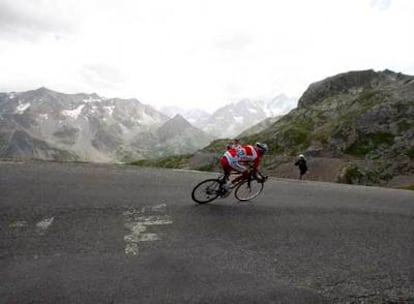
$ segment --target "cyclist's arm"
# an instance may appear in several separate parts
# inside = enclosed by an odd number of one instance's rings
[[[260,181],[265,181],[267,178],[267,176],[265,176],[260,172],[259,168],[261,160],[261,158],[256,158],[256,159],[252,165],[251,166],[252,173],[254,177]]]
[[[254,160],[254,162],[252,166],[253,173],[255,173],[259,171],[258,169],[260,164],[261,159],[262,158],[258,157]]]

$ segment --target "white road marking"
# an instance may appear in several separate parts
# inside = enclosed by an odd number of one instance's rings
[[[123,214],[125,222],[125,227],[131,232],[123,237],[126,244],[125,249],[125,255],[137,255],[139,252],[139,248],[138,244],[141,242],[155,241],[160,240],[160,236],[155,233],[151,233],[147,232],[147,227],[154,225],[167,225],[173,223],[170,216],[166,215],[145,215],[146,212],[153,212],[164,213],[166,210],[166,204],[155,205],[157,206],[148,207],[144,207],[140,210],[136,209],[131,209],[124,212]]]
[[[165,212],[166,210],[167,205],[164,203],[162,204],[156,205],[151,207],[151,210],[157,212]]]
[[[10,224],[9,227],[12,228],[21,228],[27,226],[27,221],[23,220],[19,221],[17,221]]]
[[[50,217],[52,218],[47,218],[37,223],[36,226],[37,230],[39,234],[44,234],[46,231],[50,226],[53,222],[54,221],[54,217]]]
[[[135,243],[127,243],[125,249],[125,254],[128,255],[137,255],[139,251],[138,245]]]
[[[164,225],[171,224],[173,223],[169,216],[142,216],[137,218],[138,222],[140,222],[145,225],[149,226],[150,225]]]

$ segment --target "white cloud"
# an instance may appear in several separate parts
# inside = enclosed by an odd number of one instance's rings
[[[16,0],[0,0],[0,77],[0,91],[26,90],[41,86],[66,92],[95,92],[103,96],[135,97],[145,103],[160,104],[174,104],[193,108],[197,103],[204,108],[212,109],[223,103],[247,97],[273,97],[281,93],[300,96],[310,83],[335,74],[348,71],[373,68],[377,70],[390,69],[414,75],[414,43],[411,37],[414,26],[414,2],[410,0],[289,0],[259,0],[255,1],[237,0],[153,0],[67,0],[63,1],[45,0],[32,1]]]

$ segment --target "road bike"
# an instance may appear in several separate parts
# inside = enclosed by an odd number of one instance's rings
[[[226,180],[224,175],[222,175],[217,178],[212,178],[204,180],[197,184],[192,191],[192,199],[196,202],[200,204],[208,203],[220,197],[224,198],[230,195],[231,192],[234,188],[234,195],[237,200],[242,201],[248,201],[257,197],[263,190],[265,182],[268,178],[258,171],[254,175],[251,169],[249,173],[246,178],[239,181],[231,186],[229,190],[225,189]]]

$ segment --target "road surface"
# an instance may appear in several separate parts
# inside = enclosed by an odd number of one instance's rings
[[[250,303],[414,303],[414,192],[408,191],[293,180],[269,179],[263,193],[252,202],[237,202],[233,196],[204,205],[195,204],[190,197],[193,186],[203,179],[217,174],[111,165],[35,162],[0,162],[0,303]]]

